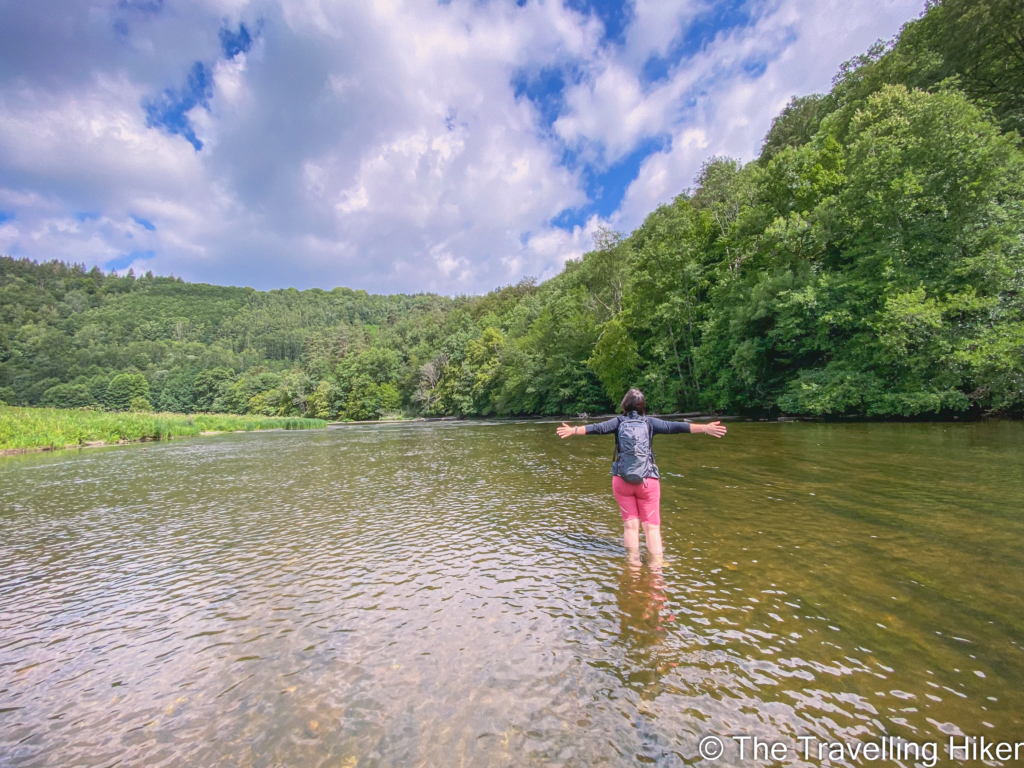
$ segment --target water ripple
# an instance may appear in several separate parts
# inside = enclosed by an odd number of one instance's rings
[[[634,562],[624,554],[607,472],[607,440],[553,440],[551,425],[436,424],[229,436],[0,460],[0,763],[13,766],[194,765],[198,766],[573,765],[692,764],[701,736],[746,734],[767,740],[903,738],[918,741],[952,733],[1016,736],[1024,709],[1021,652],[1024,521],[1005,510],[1024,496],[1016,461],[1020,425],[965,426],[953,435],[928,425],[737,425],[725,442],[659,438],[666,562]]]

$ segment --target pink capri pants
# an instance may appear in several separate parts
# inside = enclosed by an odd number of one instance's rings
[[[623,521],[625,522],[631,519],[639,519],[641,523],[653,525],[660,525],[660,481],[656,478],[648,478],[641,484],[634,485],[617,476],[613,476],[613,493],[620,507]]]

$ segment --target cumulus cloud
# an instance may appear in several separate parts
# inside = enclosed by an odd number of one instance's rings
[[[919,0],[856,0],[846,3],[785,0],[731,4],[730,16],[713,3],[635,1],[616,37],[585,4],[546,0],[436,3],[417,0],[213,0],[89,2],[57,0],[43,9],[27,2],[0,7],[0,253],[183,275],[189,279],[260,287],[349,285],[375,291],[478,292],[531,275],[544,279],[589,248],[596,227],[609,222],[626,230],[689,184],[701,161],[714,152],[752,158],[772,117],[791,95],[824,89],[840,62],[894,31],[919,9]],[[601,194],[608,210],[595,208]]]

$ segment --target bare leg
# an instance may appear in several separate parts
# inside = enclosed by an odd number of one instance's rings
[[[660,531],[660,525],[654,525],[643,522],[643,528],[645,537],[645,541],[649,552],[653,555],[660,555],[663,551],[662,539]],[[637,537],[637,547],[638,545],[638,535]]]
[[[627,550],[639,550],[639,532],[640,524],[638,518],[634,518],[629,520],[624,521],[624,545]]]

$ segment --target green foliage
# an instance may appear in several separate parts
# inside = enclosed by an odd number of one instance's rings
[[[13,403],[126,410],[141,398],[164,410],[242,414],[251,419],[275,416],[374,419],[386,414],[461,415],[557,414],[610,411],[626,387],[639,385],[654,411],[709,409],[738,412],[904,417],[953,412],[1024,413],[1024,87],[1024,13],[1018,0],[936,0],[890,44],[878,44],[843,66],[829,93],[794,98],[774,121],[755,163],[716,156],[705,162],[692,188],[656,210],[630,235],[599,229],[593,249],[540,286],[531,278],[477,297],[377,296],[348,289],[258,291],[110,274],[73,265],[0,258],[0,399]]]
[[[358,377],[354,382],[347,401],[344,414],[346,418],[353,420],[367,420],[379,417],[382,411],[382,399],[381,386],[367,377]]]
[[[192,386],[194,407],[198,411],[210,411],[214,409],[214,404],[221,389],[232,382],[234,375],[234,371],[226,368],[218,367],[202,371],[195,376]]]
[[[637,379],[641,361],[636,343],[622,324],[617,318],[612,318],[602,328],[600,337],[595,344],[588,364],[595,372],[612,400],[620,400]]]
[[[307,400],[307,413],[310,417],[327,420],[331,418],[332,404],[333,400],[332,393],[333,387],[329,381],[321,381],[315,390],[312,392]]]
[[[129,405],[129,410],[133,412],[152,412],[152,405],[146,397],[138,396],[133,397]]]
[[[759,160],[764,164],[786,147],[797,148],[809,142],[819,130],[822,119],[835,109],[834,98],[817,94],[802,97],[793,97],[789,103],[773,121],[764,142]]]
[[[266,395],[273,390],[272,400],[276,415],[287,415],[291,407],[287,391],[277,389],[282,377],[263,366],[258,366],[243,372],[237,379],[226,378],[220,381],[216,388],[211,411],[239,414],[249,412],[251,399],[260,394]]]
[[[950,80],[969,98],[992,112],[1004,129],[1024,132],[1024,6],[1018,0],[943,0],[931,3],[928,14],[907,26],[896,48],[893,64],[918,75],[915,81],[902,80],[911,86],[928,87],[933,81]]]
[[[186,367],[176,369],[154,377],[154,390],[153,395],[161,411],[166,412],[189,413],[196,409],[196,383],[197,375],[194,369]]]
[[[114,377],[107,387],[104,399],[104,403],[109,410],[117,411],[130,410],[134,401],[145,400],[148,404],[149,388],[147,380],[140,374],[134,373],[122,373]]]
[[[88,387],[83,384],[58,384],[46,390],[40,399],[40,404],[47,407],[64,408],[78,408],[91,406],[95,404],[96,400]]]
[[[261,429],[304,429],[325,427],[327,422],[314,419],[262,419],[242,416],[208,415],[189,416],[161,413],[110,413],[91,410],[64,410],[44,408],[24,408],[0,407],[0,451],[71,447],[92,443],[112,443],[152,439],[160,440],[212,431],[249,431]]]
[[[401,406],[401,395],[398,389],[393,385],[388,383],[380,384],[380,398],[377,413],[381,416],[397,413]]]
[[[711,379],[705,402],[715,407],[769,410],[776,407],[797,413],[901,416],[982,408],[1013,410],[1024,405],[1013,369],[1014,349],[1003,347],[1000,386],[981,385],[978,348],[1002,337],[996,327],[1012,328],[1021,322],[1019,285],[1023,268],[1020,233],[1024,230],[1022,157],[1013,137],[1003,134],[965,95],[947,89],[931,93],[882,84],[847,123],[845,145],[835,139],[838,121],[827,117],[814,139],[803,147],[782,149],[760,172],[761,198],[737,219],[750,228],[751,264],[716,285],[700,352],[701,368]]]

